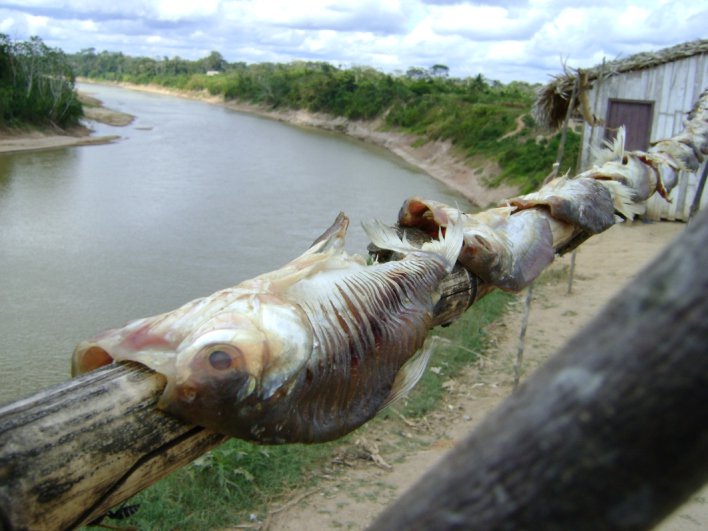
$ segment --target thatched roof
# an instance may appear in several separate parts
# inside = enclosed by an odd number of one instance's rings
[[[533,111],[537,122],[552,129],[557,128],[564,122],[573,89],[579,74],[582,80],[582,92],[590,88],[591,83],[601,77],[605,78],[622,73],[642,70],[696,55],[708,53],[708,39],[702,39],[681,44],[654,52],[643,52],[625,58],[607,62],[589,69],[577,70],[566,68],[564,73],[554,77],[552,81],[539,90]],[[574,107],[578,106],[582,98],[577,98]]]

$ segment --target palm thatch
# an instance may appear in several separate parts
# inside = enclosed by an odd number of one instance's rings
[[[623,59],[619,59],[602,64],[589,69],[577,70],[565,67],[563,74],[555,76],[551,82],[542,87],[539,91],[534,105],[533,114],[538,123],[551,129],[557,129],[563,122],[567,113],[574,85],[580,81],[580,91],[585,91],[591,87],[591,83],[601,78],[606,78],[622,73],[643,70],[681,59],[708,53],[708,39],[700,39],[653,52],[642,52]],[[579,97],[575,103],[573,111],[581,104]]]

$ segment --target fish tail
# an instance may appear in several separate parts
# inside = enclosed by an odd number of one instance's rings
[[[405,236],[401,237],[395,229],[377,221],[363,223],[363,228],[373,243],[378,247],[406,254],[423,251],[435,254],[441,257],[445,260],[448,272],[452,270],[460,254],[464,239],[463,228],[461,220],[450,220],[444,231],[440,228],[438,239],[425,243],[419,248],[409,242]]]

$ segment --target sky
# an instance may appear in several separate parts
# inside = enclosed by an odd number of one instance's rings
[[[369,66],[385,72],[403,73],[410,67],[429,68],[437,64],[448,66],[450,76],[465,78],[480,74],[490,80],[546,83],[566,65],[573,68],[588,67],[641,52],[656,50],[699,38],[708,38],[708,0],[493,0],[471,1],[449,0],[14,0],[0,2],[0,32],[17,41],[37,35],[49,46],[71,53],[90,48],[153,58],[174,57],[195,60],[218,50],[228,62],[258,62],[325,61],[340,67]]]

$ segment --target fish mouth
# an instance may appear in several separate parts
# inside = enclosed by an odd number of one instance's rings
[[[105,349],[98,345],[90,343],[80,343],[76,348],[72,360],[72,376],[76,376],[99,368],[103,366],[108,365],[114,362],[114,358]]]

